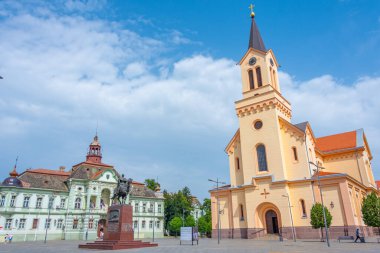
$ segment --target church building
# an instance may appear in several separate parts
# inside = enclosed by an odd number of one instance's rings
[[[112,204],[112,196],[120,175],[113,166],[102,162],[102,150],[97,134],[89,146],[85,161],[72,166],[71,170],[65,172],[65,167],[61,167],[57,170],[45,169],[28,169],[20,174],[16,171],[16,165],[10,175],[0,185],[0,234],[14,234],[13,241],[20,241],[53,240],[66,240],[93,240],[100,237],[101,231],[105,229],[108,206]],[[153,191],[146,187],[145,184],[133,181],[129,201],[133,208],[133,223],[134,235],[136,239],[149,238],[159,238],[164,236],[164,201],[163,194],[158,191]]]
[[[375,182],[371,165],[372,154],[363,129],[320,137],[314,135],[311,125],[307,122],[292,123],[292,110],[290,102],[282,95],[278,75],[278,63],[272,50],[266,48],[255,21],[255,14],[251,12],[251,24],[248,49],[239,63],[241,69],[242,85],[242,99],[235,102],[235,106],[239,127],[225,149],[229,158],[230,184],[210,191],[212,206],[212,237],[217,237],[218,226],[221,230],[221,236],[227,238],[246,238],[271,237],[267,234],[281,234],[286,238],[292,238],[294,229],[296,238],[320,238],[321,230],[312,228],[310,222],[310,210],[314,203],[321,203],[321,194],[324,204],[332,215],[332,222],[329,232],[332,238],[347,234],[354,235],[357,227],[367,236],[377,232],[373,229],[365,226],[361,211],[362,198],[373,191],[380,195],[379,181]]]

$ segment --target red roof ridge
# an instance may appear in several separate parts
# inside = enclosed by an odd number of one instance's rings
[[[145,184],[137,181],[132,181],[132,184],[142,185],[146,185]]]
[[[113,168],[114,166],[102,163],[91,163],[93,162],[83,161],[85,162],[81,162],[72,166],[73,167],[74,167],[84,164],[95,165],[100,166]]]
[[[335,172],[321,171],[319,171],[318,174],[320,176],[330,175],[337,174],[341,174],[343,173]],[[317,172],[316,174],[315,172],[313,176],[317,176]]]
[[[62,171],[52,170],[48,169],[39,168],[37,169],[30,169],[25,171],[24,173],[27,172],[43,174],[57,175],[64,176],[68,176],[72,173],[64,171]]]
[[[347,149],[352,148],[356,148],[357,146],[357,131],[355,130],[353,131],[345,132],[327,136],[316,138],[316,146],[318,150],[326,152],[330,151]]]
[[[376,180],[378,181],[375,181],[375,183],[378,189],[380,190],[380,180]]]

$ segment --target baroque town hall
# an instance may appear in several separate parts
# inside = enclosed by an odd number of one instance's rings
[[[103,163],[101,146],[96,135],[89,147],[85,161],[73,166],[71,170],[66,172],[64,166],[57,170],[41,169],[30,169],[18,174],[15,168],[0,186],[0,232],[13,234],[16,241],[44,240],[46,235],[48,240],[57,239],[71,239],[80,240],[85,239],[92,240],[98,237],[105,223],[108,207],[112,202],[111,198],[118,181],[119,175],[113,166]],[[133,181],[130,199],[130,203],[133,207],[133,223],[135,238],[163,237],[164,225],[164,201],[162,193],[150,190],[144,184]]]
[[[230,184],[210,191],[212,202],[212,220],[213,236],[216,236],[219,225],[222,237],[237,238],[254,238],[282,232],[284,237],[292,238],[292,223],[294,223],[296,238],[320,238],[320,230],[312,228],[310,224],[310,211],[313,204],[317,202],[321,203],[321,190],[323,194],[323,200],[333,217],[330,229],[331,237],[347,234],[355,234],[355,228],[359,226],[365,235],[370,235],[374,232],[364,224],[361,211],[362,198],[373,191],[380,193],[379,186],[380,181],[375,182],[371,166],[372,155],[363,129],[317,138],[313,133],[311,125],[307,122],[295,124],[291,121],[292,113],[290,102],[282,95],[278,78],[278,63],[272,50],[266,48],[260,34],[252,11],[251,16],[252,21],[251,25],[248,50],[238,64],[240,65],[242,80],[242,99],[235,102],[235,107],[240,127],[228,144],[225,150],[229,157],[230,177]],[[219,201],[220,224],[218,224],[218,210],[216,197]],[[319,177],[321,186],[317,186]],[[318,167],[320,172],[315,172]]]

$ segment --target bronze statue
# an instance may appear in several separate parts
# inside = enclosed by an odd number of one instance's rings
[[[117,199],[120,204],[125,204],[128,202],[133,180],[130,178],[128,179],[124,178],[124,174],[122,174],[118,181],[118,184],[114,191],[114,196],[113,194],[112,200]]]

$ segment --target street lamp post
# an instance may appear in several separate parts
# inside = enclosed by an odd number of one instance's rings
[[[45,224],[45,236],[44,243],[46,244],[47,239],[47,235],[48,229],[51,225],[50,217],[51,209],[53,204],[54,198],[53,196],[50,196],[48,202],[48,216],[47,220]],[[47,222],[50,225],[48,226],[47,227]]]
[[[324,205],[323,201],[322,190],[320,185],[319,170],[320,169],[324,169],[324,168],[310,161],[309,164],[311,164],[315,166],[316,167],[317,179],[318,185],[320,192],[321,201],[323,213],[325,229],[326,237],[327,246],[330,247],[330,245],[328,231],[326,216],[325,208]]]
[[[217,205],[217,217],[218,239],[218,244],[220,244],[221,235],[220,232],[221,228],[220,219],[220,214],[219,197],[219,184],[227,184],[224,182],[220,182],[218,178],[217,178],[216,182],[215,180],[208,179],[208,181],[216,183],[217,187],[216,193]]]
[[[155,238],[155,236],[154,238],[155,234],[155,204],[154,202],[153,209],[153,243]]]
[[[290,202],[290,196],[288,195],[282,195],[282,196],[287,198],[288,200],[288,205],[290,213],[291,222],[292,226],[292,229],[293,241],[296,242],[295,232],[293,220],[291,207]]]

